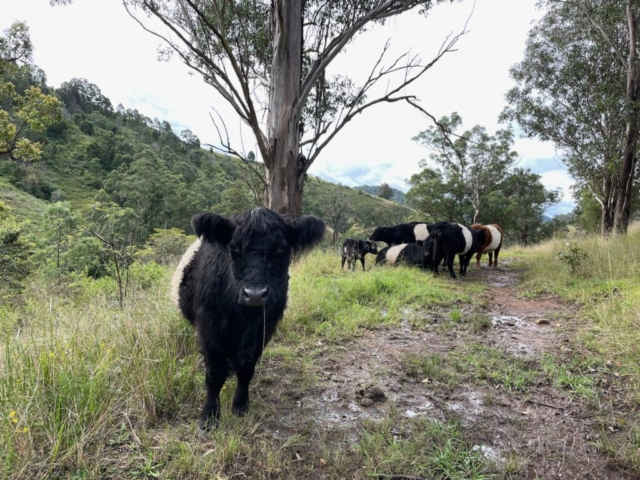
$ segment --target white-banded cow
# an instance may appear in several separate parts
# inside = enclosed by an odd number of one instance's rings
[[[219,393],[230,373],[235,372],[238,380],[232,404],[233,413],[241,416],[249,409],[249,384],[254,374],[256,363],[273,334],[286,306],[289,276],[289,265],[292,254],[311,247],[321,240],[326,226],[320,219],[310,216],[291,221],[264,207],[259,207],[227,219],[211,213],[196,214],[191,221],[193,231],[199,238],[185,253],[173,277],[172,284],[172,296],[184,316],[196,327],[201,351],[204,356],[207,397],[201,413],[201,420],[205,426],[211,421],[217,421],[220,409]]]
[[[376,243],[369,240],[366,241],[362,240],[348,239],[343,243],[341,252],[342,260],[341,268],[344,267],[345,262],[347,262],[348,268],[354,270],[357,260],[361,261],[363,272],[365,269],[365,258],[366,254],[377,254],[378,252]]]
[[[409,243],[385,247],[380,250],[376,259],[376,265],[385,263],[393,266],[403,264],[413,266],[417,266],[420,268],[425,268],[425,255],[423,247],[415,243]]]
[[[444,260],[452,278],[457,278],[453,269],[454,256],[458,255],[460,262],[460,275],[466,275],[467,268],[473,255],[477,252],[480,246],[485,240],[485,234],[483,230],[477,231],[463,225],[443,222],[430,233],[431,241],[427,245],[432,249],[426,252],[425,264],[432,267],[435,274],[439,274],[438,268],[441,261]]]
[[[503,241],[503,231],[497,223],[486,225],[475,224],[470,227],[478,231],[483,230],[485,234],[485,240],[478,250],[476,256],[477,266],[480,266],[480,260],[483,254],[487,253],[489,257],[489,267],[497,267],[498,257]],[[492,259],[495,253],[495,260]]]
[[[381,226],[376,228],[370,237],[371,240],[376,242],[381,241],[385,242],[389,246],[412,243],[422,243],[429,235],[429,224],[425,223],[411,222],[413,223],[401,224],[388,227]]]

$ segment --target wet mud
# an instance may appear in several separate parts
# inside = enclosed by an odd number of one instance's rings
[[[342,438],[349,442],[358,442],[363,420],[385,420],[391,412],[408,419],[424,416],[440,420],[454,419],[459,422],[470,447],[498,466],[515,461],[519,468],[510,478],[537,479],[617,479],[636,478],[614,468],[593,446],[599,436],[599,425],[591,408],[584,400],[545,381],[522,392],[509,391],[500,385],[490,385],[485,382],[466,381],[450,386],[446,382],[408,376],[402,361],[408,354],[417,355],[439,354],[444,358],[472,343],[494,348],[535,363],[545,354],[562,355],[578,321],[573,315],[576,310],[551,296],[522,299],[518,292],[519,272],[508,266],[492,269],[484,267],[469,269],[472,281],[480,278],[489,285],[483,314],[490,318],[490,325],[481,332],[457,327],[441,328],[434,312],[406,312],[408,318],[400,327],[369,330],[354,340],[337,347],[330,347],[314,361],[314,383],[302,391],[265,400],[275,411],[269,427],[281,434],[297,425],[313,422],[314,428],[330,432],[336,428],[346,432]],[[423,323],[414,321],[422,315]]]

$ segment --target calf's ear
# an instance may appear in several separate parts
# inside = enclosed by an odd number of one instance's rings
[[[193,216],[191,222],[192,229],[197,236],[211,243],[217,242],[223,245],[227,245],[230,241],[236,228],[232,222],[225,218],[212,213],[200,213]]]
[[[312,248],[322,240],[326,227],[324,222],[320,219],[314,216],[304,216],[292,222],[292,248],[297,252]]]

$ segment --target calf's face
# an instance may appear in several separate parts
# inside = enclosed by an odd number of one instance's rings
[[[367,242],[366,240],[368,254],[369,253],[373,254],[377,254],[378,252],[377,245],[375,241],[369,240]]]
[[[193,217],[192,224],[195,233],[205,241],[218,244],[227,250],[231,271],[234,281],[232,287],[236,289],[237,303],[244,307],[267,307],[271,305],[284,305],[288,286],[288,272],[291,254],[311,247],[321,240],[325,227],[324,223],[316,217],[306,216],[292,222],[264,207],[260,207],[228,219],[209,213],[199,214]]]

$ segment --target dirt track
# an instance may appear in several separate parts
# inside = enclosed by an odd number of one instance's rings
[[[291,381],[279,376],[279,388],[262,389],[256,388],[269,396],[261,398],[275,413],[267,426],[276,435],[285,435],[288,430],[296,430],[313,418],[314,428],[329,432],[341,429],[340,441],[357,441],[363,419],[385,419],[392,408],[400,416],[411,418],[424,415],[440,419],[456,419],[461,425],[468,443],[498,465],[516,458],[519,466],[514,478],[575,479],[612,479],[635,478],[613,468],[594,446],[601,427],[594,407],[580,396],[555,385],[543,372],[542,361],[546,354],[561,362],[571,357],[579,319],[575,318],[576,310],[552,297],[518,298],[519,273],[507,265],[497,270],[470,268],[470,280],[480,276],[490,287],[482,314],[488,320],[483,328],[470,328],[464,320],[477,312],[468,311],[469,307],[458,305],[462,319],[457,323],[451,322],[446,311],[406,311],[407,317],[401,328],[366,331],[362,336],[340,346],[327,346],[314,361],[315,382],[311,388],[297,390]],[[464,371],[458,372],[456,381],[447,382],[446,371],[454,371],[449,363],[454,358],[465,358],[469,344],[500,353],[503,362],[519,361],[537,380],[524,389],[509,389],[499,382],[485,381]],[[406,357],[433,356],[435,371],[440,372],[436,379],[407,374]]]

